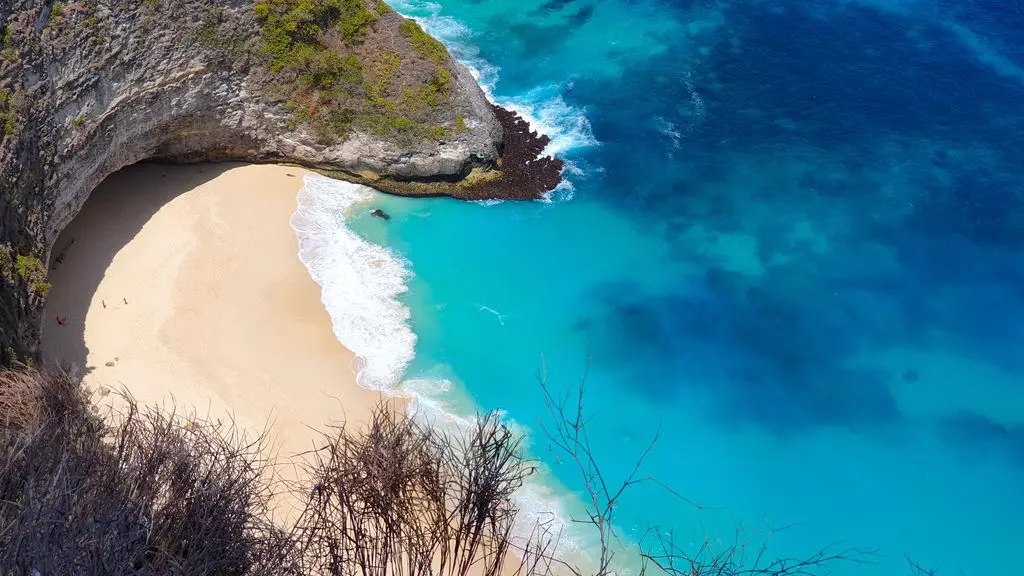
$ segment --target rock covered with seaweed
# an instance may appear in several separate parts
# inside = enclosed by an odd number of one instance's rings
[[[92,190],[111,173],[145,159],[192,162],[233,159],[296,162],[397,194],[535,198],[557,185],[561,164],[551,159],[538,160],[541,139],[492,106],[468,69],[453,59],[443,45],[379,0],[80,0],[76,2],[13,0],[0,5],[0,364],[35,356],[38,339],[38,315],[47,292],[45,263],[57,235],[79,211]]]

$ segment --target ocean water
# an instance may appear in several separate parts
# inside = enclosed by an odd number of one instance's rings
[[[340,340],[363,357],[362,384],[416,393],[418,411],[445,426],[495,408],[524,433],[544,471],[522,494],[527,511],[568,517],[578,510],[580,479],[569,464],[555,458],[540,428],[547,415],[536,373],[542,365],[555,392],[570,389],[587,373],[587,405],[596,452],[608,477],[625,474],[655,432],[661,437],[644,470],[703,509],[647,483],[631,491],[615,513],[622,542],[637,542],[652,524],[673,528],[682,546],[727,545],[738,528],[755,543],[768,538],[770,555],[801,556],[832,544],[875,550],[871,564],[837,564],[834,575],[909,575],[907,556],[942,574],[1024,574],[1024,113],[1024,4],[1003,0],[660,1],[656,0],[402,0],[392,4],[444,40],[501,104],[516,108],[554,138],[549,150],[569,160],[568,181],[545,203],[478,203],[394,198],[319,177],[307,180],[294,221],[305,261],[321,286]],[[569,523],[564,547],[592,553],[593,535]],[[388,222],[368,216],[375,207],[391,214]]]

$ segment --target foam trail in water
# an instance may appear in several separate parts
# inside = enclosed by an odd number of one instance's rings
[[[540,201],[547,203],[563,202],[571,200],[575,195],[575,187],[570,179],[564,177],[562,181],[552,190],[543,195]],[[571,173],[567,171],[565,173]]]
[[[500,325],[503,326],[505,325],[505,315],[494,309],[485,305],[478,305],[480,311],[489,313],[494,315],[497,319]]]
[[[407,323],[411,312],[396,299],[408,289],[406,283],[410,275],[401,258],[388,249],[363,240],[345,226],[346,220],[357,207],[372,200],[373,191],[365,187],[316,175],[307,175],[298,196],[298,207],[290,221],[299,242],[299,257],[322,290],[321,299],[330,316],[337,339],[358,357],[361,366],[356,367],[359,386],[379,390],[394,389],[413,357],[416,337]]]

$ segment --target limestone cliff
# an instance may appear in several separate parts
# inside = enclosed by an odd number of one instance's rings
[[[548,158],[536,159],[546,140],[528,131],[517,118],[491,106],[467,69],[417,26],[376,0],[78,0],[0,0],[0,341],[0,362],[36,356],[40,311],[47,289],[45,265],[56,236],[80,210],[92,189],[108,175],[128,165],[151,158],[183,162],[216,160],[289,161],[336,171],[339,175],[397,193],[478,197],[518,195],[530,197],[557,184],[561,164]],[[503,142],[503,124],[509,128],[517,142]],[[506,148],[512,151],[511,162],[500,159]],[[544,176],[527,176],[530,165]]]

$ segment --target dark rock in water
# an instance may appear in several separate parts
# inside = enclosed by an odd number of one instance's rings
[[[500,158],[502,177],[496,180],[468,186],[458,197],[466,199],[505,199],[524,200],[539,199],[546,193],[554,189],[562,180],[563,161],[549,156],[540,157],[544,149],[550,141],[549,137],[531,130],[528,122],[514,112],[495,105],[493,109],[504,131],[501,158]]]
[[[413,181],[391,178],[365,179],[362,183],[382,191],[398,195],[422,197],[450,196],[465,200],[537,200],[557,187],[562,181],[563,160],[541,155],[551,139],[530,129],[530,124],[516,113],[492,104],[491,109],[501,128],[502,137],[497,160],[493,162],[483,158],[470,170],[459,174],[457,180],[438,176],[431,181]]]
[[[562,180],[563,161],[549,156],[540,156],[551,139],[546,135],[538,135],[536,131],[531,131],[528,122],[520,117],[517,113],[495,106],[495,114],[505,130],[505,136],[502,156],[503,170],[506,174],[502,186],[509,192],[506,198],[521,197],[537,198],[554,189]],[[517,196],[513,191],[517,191],[523,196]]]
[[[380,209],[376,209],[371,212],[371,215],[382,219],[388,221],[392,218],[387,213]]]

